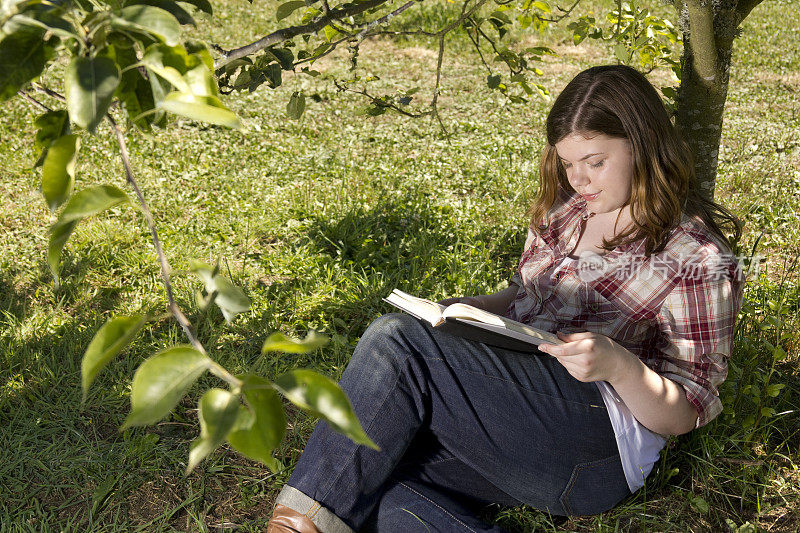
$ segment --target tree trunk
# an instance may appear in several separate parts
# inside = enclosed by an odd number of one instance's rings
[[[685,137],[695,158],[696,186],[701,195],[708,199],[713,200],[724,109],[727,97],[733,40],[741,22],[761,0],[675,0],[675,6],[679,13],[684,45],[681,84],[677,94],[676,125]]]

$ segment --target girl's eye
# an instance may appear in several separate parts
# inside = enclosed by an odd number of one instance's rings
[[[563,162],[562,160],[562,164],[565,169],[567,169],[571,168],[572,164],[571,163]]]
[[[588,165],[592,168],[598,168],[602,167],[605,161],[606,160],[601,160],[597,162],[598,163]]]

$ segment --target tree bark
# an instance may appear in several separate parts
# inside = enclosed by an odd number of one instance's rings
[[[761,0],[675,0],[675,6],[678,11],[683,35],[684,52],[681,60],[682,68],[681,82],[676,101],[676,125],[686,139],[695,158],[696,184],[699,194],[713,201],[724,110],[728,89],[733,42],[741,22]]]

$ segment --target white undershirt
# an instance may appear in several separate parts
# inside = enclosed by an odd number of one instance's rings
[[[614,432],[624,472],[630,491],[634,492],[644,486],[646,478],[659,458],[660,452],[666,443],[666,438],[649,430],[637,421],[629,409],[610,384],[604,381],[595,382],[606,406]],[[578,260],[577,259],[565,257],[557,270]]]

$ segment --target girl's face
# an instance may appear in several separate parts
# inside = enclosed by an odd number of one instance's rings
[[[633,174],[633,158],[629,140],[592,132],[571,134],[554,145],[559,158],[566,171],[568,180],[573,189],[584,197],[591,212],[598,214],[614,212],[627,204],[630,197]]]

